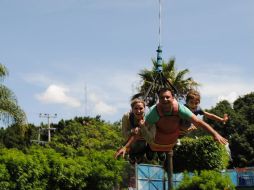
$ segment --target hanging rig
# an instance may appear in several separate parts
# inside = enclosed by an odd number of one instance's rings
[[[158,48],[156,51],[157,53],[157,57],[155,65],[155,75],[153,76],[153,80],[148,89],[144,94],[143,97],[148,107],[152,106],[153,105],[157,102],[158,98],[157,93],[161,88],[170,88],[176,97],[178,93],[176,88],[173,85],[164,75],[162,71],[162,64],[163,66],[162,55],[161,36],[161,17],[162,5],[161,0],[159,0],[159,24],[158,39],[159,43]]]

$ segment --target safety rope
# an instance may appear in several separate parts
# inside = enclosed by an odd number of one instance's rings
[[[162,9],[162,4],[161,0],[159,0],[159,29],[158,33],[159,31],[158,42],[159,46],[161,46],[161,33],[162,29],[161,31],[162,23],[161,15]]]

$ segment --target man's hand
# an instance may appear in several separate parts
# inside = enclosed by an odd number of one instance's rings
[[[220,135],[220,134],[216,132],[216,134],[214,136],[214,140],[219,142],[219,143],[224,145],[228,144],[228,140]]]
[[[228,114],[224,114],[223,120],[223,124],[225,124],[228,120],[229,119]]]
[[[197,127],[196,126],[192,124],[187,130],[189,132],[190,132],[197,129]]]

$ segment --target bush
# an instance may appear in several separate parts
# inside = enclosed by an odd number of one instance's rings
[[[235,186],[234,185],[230,179],[230,177],[226,175],[226,176],[221,174],[220,172],[212,171],[213,170],[207,171],[209,170],[202,170],[199,175],[198,172],[194,172],[194,176],[193,174],[192,176],[187,173],[184,173],[184,177],[180,184],[176,189],[177,190],[235,190]]]
[[[204,136],[206,137],[201,137],[198,139],[187,138],[181,139],[181,146],[176,146],[174,150],[173,163],[174,161],[174,172],[179,173],[177,172],[182,172],[186,170],[192,172],[195,170],[217,170],[219,171],[227,168],[229,161],[229,156],[224,146],[213,140],[211,136]]]

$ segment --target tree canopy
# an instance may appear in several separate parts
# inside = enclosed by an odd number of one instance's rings
[[[187,73],[188,75],[190,70],[186,69],[178,71],[175,65],[175,59],[170,59],[167,63],[164,59],[162,62],[162,71],[161,71],[164,77],[177,89],[178,93],[178,98],[184,98],[187,93],[190,89],[195,88],[200,85],[195,81],[194,81],[192,77],[186,77]],[[152,59],[153,66],[151,70],[147,69],[144,69],[139,72],[139,74],[141,78],[141,83],[140,87],[138,87],[140,93],[145,94],[146,94],[149,88],[156,78],[158,74],[157,67],[156,68],[157,62],[155,59]],[[151,94],[156,94],[156,88],[151,89]]]
[[[3,84],[2,83],[2,82],[9,73],[7,69],[4,65],[0,64],[0,77],[1,81],[0,88],[0,120],[7,124],[14,124],[12,123],[25,124],[26,122],[26,116],[24,112],[20,107],[17,102],[17,100],[13,92]]]

